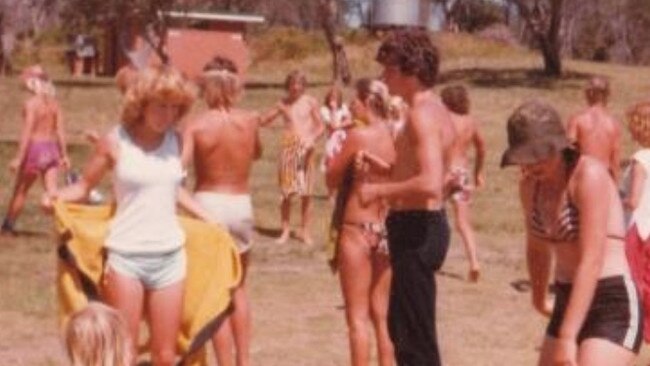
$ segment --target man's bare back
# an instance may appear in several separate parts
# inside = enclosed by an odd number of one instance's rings
[[[570,140],[578,145],[581,153],[593,156],[606,165],[614,177],[618,178],[619,167],[620,145],[621,130],[619,122],[608,112],[604,106],[598,105],[594,105],[574,117],[568,122],[567,129],[567,134]]]
[[[199,116],[188,128],[186,142],[192,144],[193,157],[196,173],[196,191],[215,191],[223,193],[239,194],[247,193],[249,189],[249,179],[252,162],[261,155],[261,147],[258,133],[259,123],[259,114],[242,110],[232,110],[227,113],[217,110],[210,110]]]

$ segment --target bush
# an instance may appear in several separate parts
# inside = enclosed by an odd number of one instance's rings
[[[252,37],[253,63],[270,60],[279,61],[284,61],[289,60],[296,61],[303,60],[309,56],[314,55],[322,55],[327,54],[329,50],[322,32],[300,30],[295,28],[282,27],[264,30]]]

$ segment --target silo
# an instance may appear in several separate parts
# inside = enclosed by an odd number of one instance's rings
[[[431,14],[430,0],[373,0],[371,11],[371,26],[374,28],[386,28],[411,26],[420,27],[427,27],[429,22],[430,12]]]

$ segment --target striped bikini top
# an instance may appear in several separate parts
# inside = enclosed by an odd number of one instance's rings
[[[539,184],[536,184],[533,198],[534,200],[530,220],[530,229],[532,235],[541,239],[556,242],[569,242],[577,240],[579,232],[580,223],[579,218],[579,211],[568,195],[563,198],[564,202],[554,223],[546,223],[540,211],[539,202],[540,198],[539,189]]]

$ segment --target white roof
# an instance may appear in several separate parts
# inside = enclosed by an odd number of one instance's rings
[[[266,20],[263,16],[239,14],[216,13],[200,12],[166,11],[164,15],[174,18],[176,18],[216,21],[233,22],[258,23],[262,23]]]

